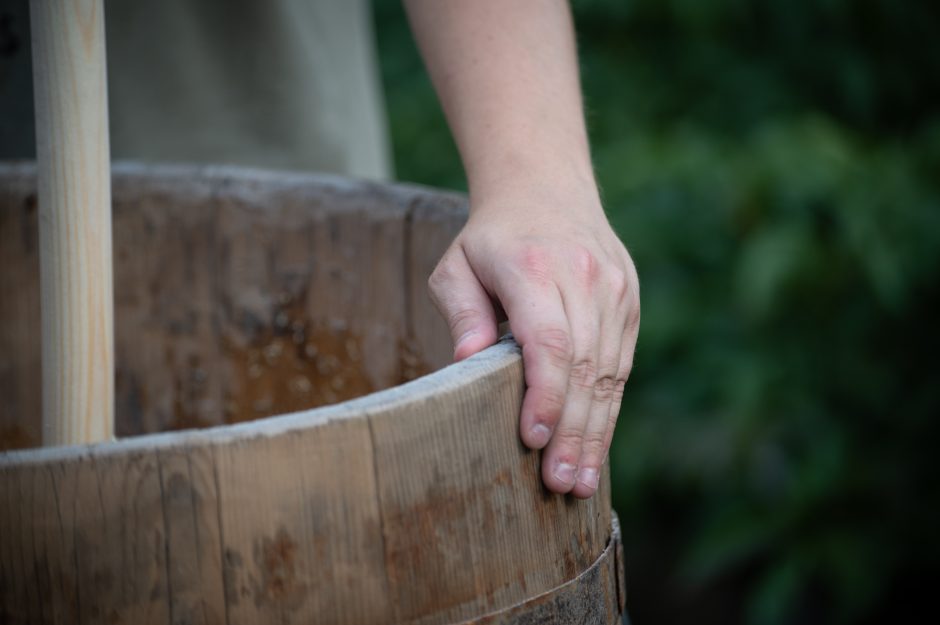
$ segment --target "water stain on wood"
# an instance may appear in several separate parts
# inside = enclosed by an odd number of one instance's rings
[[[282,294],[268,323],[258,323],[252,327],[250,340],[222,338],[222,362],[210,367],[195,356],[190,357],[186,367],[175,377],[172,418],[165,429],[172,430],[207,427],[218,424],[218,417],[205,414],[201,407],[208,389],[213,386],[210,376],[222,376],[223,400],[220,422],[229,424],[311,409],[352,399],[379,390],[366,373],[364,361],[367,357],[361,336],[342,319],[310,319],[303,305],[305,294],[294,297]],[[399,378],[393,382],[399,384],[427,374],[432,370],[409,341],[399,340]]]
[[[282,526],[273,537],[262,537],[254,544],[254,559],[257,570],[258,577],[252,580],[256,607],[270,606],[293,611],[299,609],[306,599],[307,586],[297,573],[300,566],[298,559],[298,545]]]
[[[390,512],[385,522],[387,527],[402,528],[386,536],[386,568],[393,587],[410,588],[408,611],[415,614],[431,613],[474,599],[478,590],[472,585],[461,584],[459,579],[446,575],[430,576],[427,583],[420,588],[413,588],[412,575],[417,571],[439,569],[444,572],[451,566],[466,560],[464,549],[465,517],[472,506],[470,501],[471,493],[431,485],[421,500],[408,507]],[[442,480],[434,480],[433,485]]]
[[[223,568],[224,596],[227,604],[234,607],[238,606],[242,597],[246,597],[251,594],[243,578],[243,559],[240,553],[236,550],[230,548],[226,548],[223,557]]]
[[[291,333],[268,332],[261,340],[246,348],[227,344],[225,352],[233,371],[233,382],[226,393],[224,412],[225,423],[232,423],[303,410],[339,402],[370,393],[375,389],[361,367],[362,350],[361,339],[348,330],[331,328],[309,322],[298,317],[288,317],[282,322]]]

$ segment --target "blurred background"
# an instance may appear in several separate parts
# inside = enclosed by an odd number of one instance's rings
[[[935,459],[940,441],[940,336],[935,328],[940,290],[940,3],[879,0],[575,0],[574,7],[589,128],[599,182],[610,218],[635,259],[641,279],[643,318],[636,360],[611,453],[614,499],[624,531],[631,617],[634,623],[885,623],[934,612],[932,592],[940,573],[940,480]],[[374,13],[398,179],[441,187],[466,189],[457,154],[397,0],[374,0]]]
[[[634,624],[892,623],[935,612],[932,593],[940,572],[940,365],[940,335],[934,326],[940,305],[940,2],[888,0],[573,0],[585,99],[596,169],[609,217],[635,259],[642,285],[643,318],[634,371],[629,382],[610,459],[615,507],[619,511],[626,549],[630,614]],[[461,163],[397,0],[372,0],[397,179],[465,190]],[[0,26],[0,58],[15,53],[12,15],[25,16],[25,2],[6,0]],[[6,82],[23,119],[31,112],[28,64]],[[0,153],[20,157],[4,129],[18,132],[31,152],[33,130],[12,118],[0,119]]]

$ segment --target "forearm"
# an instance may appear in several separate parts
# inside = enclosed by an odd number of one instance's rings
[[[549,182],[565,190],[596,192],[583,117],[574,37],[568,3],[556,0],[405,0],[412,26],[465,164],[473,206],[487,206],[493,194],[511,192],[528,193]]]

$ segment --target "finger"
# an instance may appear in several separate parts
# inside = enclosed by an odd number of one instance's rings
[[[624,333],[614,395],[611,407],[606,447],[608,450],[613,436],[615,425],[621,409],[625,385],[629,378],[633,368],[640,321],[639,302],[637,298],[632,309],[628,314],[625,333]]]
[[[522,348],[525,380],[527,387],[520,415],[520,436],[524,444],[532,449],[541,449],[549,442],[564,405],[572,355],[570,332],[560,295],[553,284],[518,283],[503,285],[498,295],[506,312],[515,338]]]
[[[490,297],[471,268],[462,248],[456,246],[447,252],[429,278],[428,284],[430,296],[448,325],[454,345],[454,361],[460,361],[495,343],[497,336],[497,319]]]
[[[601,467],[610,443],[608,434],[613,430],[611,419],[616,420],[616,413],[612,413],[611,407],[616,399],[618,404],[623,385],[618,383],[618,377],[627,316],[627,310],[622,301],[625,280],[613,271],[608,279],[609,284],[603,295],[605,301],[601,308],[602,312],[597,379],[594,385],[591,405],[585,430],[576,483],[572,491],[573,496],[587,498],[593,495],[598,485]]]
[[[581,458],[585,432],[594,399],[594,391],[598,370],[600,321],[594,298],[587,296],[574,296],[564,300],[565,308],[572,331],[572,364],[567,384],[566,399],[561,416],[543,456],[542,467],[543,480],[550,491],[561,493],[570,492],[575,486],[579,463]]]
[[[618,363],[612,383],[604,382],[604,385],[611,384],[611,398],[606,419],[601,415],[593,416],[588,428],[590,433],[586,434],[585,449],[582,458],[577,485],[574,491],[575,496],[588,497],[595,491],[601,466],[606,460],[623,400],[624,388],[632,370],[639,327],[640,314],[637,282],[635,276],[628,285],[618,305],[623,314],[617,316],[620,320],[615,329],[620,335],[617,341],[611,341],[611,345],[619,345]],[[590,472],[582,477],[581,472]],[[594,488],[588,489],[593,482]]]

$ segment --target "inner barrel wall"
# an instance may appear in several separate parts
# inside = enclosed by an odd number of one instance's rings
[[[448,364],[452,356],[448,331],[426,295],[426,277],[467,216],[463,197],[412,186],[377,184],[321,175],[276,173],[227,168],[118,164],[113,173],[113,212],[117,437],[245,421],[335,403],[404,382]],[[0,450],[40,445],[41,400],[38,220],[35,167],[25,164],[0,166],[0,354]]]

